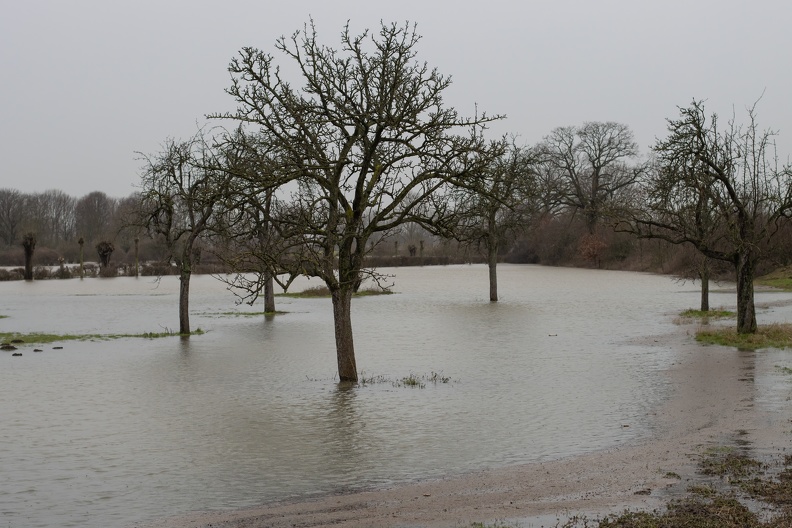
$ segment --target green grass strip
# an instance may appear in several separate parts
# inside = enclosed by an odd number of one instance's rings
[[[681,317],[692,318],[701,318],[699,319],[708,318],[726,318],[733,317],[737,314],[735,312],[724,310],[712,310],[704,311],[692,309],[683,311],[680,315]]]
[[[138,334],[62,334],[32,333],[0,332],[0,342],[7,343],[11,343],[12,341],[21,340],[21,344],[42,344],[65,341],[107,340],[127,338],[140,338],[151,339],[178,336],[182,334],[174,332],[167,331],[165,332],[150,332]],[[206,332],[199,328],[188,335],[200,335]]]
[[[745,350],[753,350],[765,348],[775,348],[782,349],[792,347],[792,325],[773,324],[766,326],[760,326],[755,334],[738,334],[735,328],[724,328],[700,330],[696,335],[696,340],[703,343],[734,347]]]

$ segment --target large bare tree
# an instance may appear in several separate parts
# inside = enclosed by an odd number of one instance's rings
[[[449,184],[475,177],[488,162],[489,150],[479,131],[492,117],[461,118],[455,109],[444,106],[443,96],[451,80],[415,59],[420,38],[413,25],[382,24],[378,31],[353,34],[347,25],[342,32],[339,49],[320,44],[313,21],[302,30],[276,41],[275,49],[286,62],[282,71],[274,56],[254,48],[243,48],[229,66],[233,85],[226,91],[238,102],[236,111],[212,116],[247,123],[275,155],[279,165],[277,178],[264,178],[260,183],[262,189],[287,183],[281,193],[291,193],[288,202],[279,209],[277,221],[281,237],[303,247],[304,273],[321,278],[331,291],[339,377],[342,382],[358,381],[351,320],[351,299],[364,277],[364,260],[371,237],[416,219],[428,197],[444,191]],[[294,86],[285,72],[296,72]]]
[[[553,201],[583,215],[588,233],[593,236],[601,220],[608,215],[611,207],[644,170],[644,164],[638,160],[639,151],[632,132],[627,125],[613,122],[588,122],[579,127],[572,126],[556,128],[536,147],[541,163],[537,168],[545,181],[546,186],[553,189]]]
[[[76,234],[83,237],[86,242],[90,244],[98,242],[101,238],[112,238],[110,227],[116,207],[116,200],[99,191],[94,191],[82,197],[76,201],[75,208],[75,218]]]
[[[21,227],[26,219],[25,208],[25,196],[19,190],[8,188],[2,188],[0,191],[0,238],[6,246],[11,246],[16,243]]]
[[[773,132],[760,130],[756,122],[755,106],[748,109],[748,122],[741,126],[732,119],[722,128],[716,113],[708,117],[702,102],[694,101],[689,107],[680,109],[680,118],[668,120],[668,136],[654,144],[657,166],[643,180],[642,204],[633,220],[632,228],[640,236],[658,238],[677,244],[688,243],[710,258],[730,263],[735,268],[737,287],[737,332],[753,333],[757,330],[753,284],[757,264],[763,256],[763,251],[778,227],[778,221],[792,211],[792,195],[790,191],[790,167],[779,167],[774,151]]]

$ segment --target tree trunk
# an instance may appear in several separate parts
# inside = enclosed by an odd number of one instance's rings
[[[33,281],[33,269],[32,260],[36,244],[36,236],[32,233],[27,233],[23,238],[22,246],[23,245],[25,263],[24,264],[24,280],[29,281]]]
[[[489,278],[490,300],[492,302],[498,302],[497,270],[498,250],[497,244],[490,244],[488,248],[488,262]]]
[[[351,307],[352,291],[351,287],[342,287],[332,292],[332,300],[336,343],[339,380],[343,382],[358,382],[358,377],[354,349],[351,316]]]
[[[265,313],[274,313],[276,310],[275,304],[274,289],[274,282],[272,274],[267,273],[265,276],[264,292],[265,310],[264,308]]]
[[[180,273],[179,315],[180,324],[179,333],[183,335],[190,335],[189,308],[189,292],[191,272],[189,269],[182,266]]]
[[[736,261],[737,297],[737,332],[740,334],[751,334],[756,332],[757,326],[755,312],[753,283],[755,271],[755,260],[751,251],[746,251],[739,254]]]
[[[700,311],[705,312],[709,312],[709,266],[705,263],[699,270],[699,276],[701,284],[701,296]]]
[[[84,279],[84,240],[81,236],[78,242],[80,247],[80,266],[79,270],[80,274],[80,279]]]
[[[587,207],[585,210],[585,221],[588,234],[592,236],[596,234],[597,227],[599,216],[598,211],[592,207]]]
[[[134,240],[135,248],[135,263],[134,276],[137,277],[139,276],[139,237],[136,236]]]
[[[487,236],[485,240],[487,251],[487,259],[489,275],[490,302],[498,302],[497,273],[497,264],[499,248],[499,242],[497,220],[497,216],[498,208],[491,208],[488,215],[487,222]]]

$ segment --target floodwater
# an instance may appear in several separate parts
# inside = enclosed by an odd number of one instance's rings
[[[666,334],[679,331],[674,314],[698,304],[697,286],[650,274],[507,265],[499,266],[501,303],[489,303],[486,267],[466,266],[385,269],[398,294],[354,299],[353,320],[358,367],[373,383],[342,390],[335,382],[335,355],[330,299],[277,299],[282,316],[241,315],[261,310],[260,306],[235,305],[234,296],[212,276],[193,277],[190,322],[207,333],[184,340],[178,337],[72,341],[21,349],[23,357],[0,354],[0,527],[116,527],[191,511],[239,508],[273,500],[373,487],[494,467],[564,457],[623,444],[652,434],[650,413],[669,393],[661,372],[679,359],[673,347],[656,346]],[[0,283],[0,331],[108,334],[156,332],[177,328],[178,279],[166,276],[159,284],[148,277]],[[734,306],[734,291],[713,292],[711,305]],[[788,305],[790,294],[758,294],[757,301],[767,300]],[[405,386],[398,381],[410,375],[421,380],[422,387]],[[767,317],[786,318],[790,309],[775,307]],[[303,279],[293,289],[319,284]]]

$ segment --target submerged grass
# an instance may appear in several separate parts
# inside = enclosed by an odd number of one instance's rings
[[[361,386],[371,385],[379,383],[389,383],[395,387],[425,388],[427,383],[438,384],[446,384],[451,382],[451,378],[433,371],[429,374],[419,375],[412,373],[397,380],[392,379],[382,375],[367,375],[363,372],[359,372],[359,379],[358,384]]]
[[[7,343],[14,342],[24,344],[45,344],[64,341],[108,340],[126,338],[140,338],[151,339],[169,337],[183,335],[176,332],[167,330],[162,332],[150,332],[138,334],[62,334],[32,333],[0,332],[0,342]],[[201,335],[206,332],[199,328],[188,335]]]
[[[699,471],[703,476],[718,477],[726,487],[722,491],[711,484],[689,486],[686,497],[669,501],[663,509],[650,512],[627,512],[608,516],[601,520],[594,520],[581,516],[575,516],[564,522],[558,522],[554,528],[789,528],[792,524],[792,455],[787,455],[768,464],[754,459],[732,448],[721,448],[708,449],[699,465]],[[480,523],[471,525],[476,528],[496,527],[505,525]],[[749,508],[746,501],[759,501],[761,508]]]
[[[756,334],[738,334],[735,328],[724,328],[700,330],[696,335],[696,340],[703,343],[734,347],[745,350],[753,350],[765,348],[777,348],[782,349],[792,347],[792,325],[786,324],[774,324],[758,327]]]
[[[731,482],[738,482],[748,477],[756,474],[763,469],[763,465],[758,461],[741,452],[731,449],[728,450],[720,450],[713,452],[704,458],[699,464],[700,472],[704,475],[711,475],[726,478]]]

